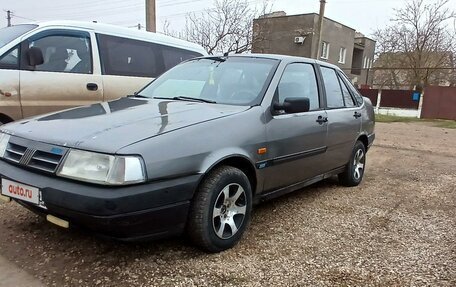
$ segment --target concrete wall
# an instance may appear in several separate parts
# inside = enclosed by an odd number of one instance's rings
[[[266,53],[298,56],[311,58],[320,48],[317,42],[315,33],[318,26],[318,14],[314,13],[307,14],[286,16],[282,14],[276,14],[266,15],[258,19],[254,19],[253,29],[254,33],[252,49],[252,53]],[[343,69],[349,77],[360,85],[366,83],[367,71],[363,69],[364,55],[373,60],[375,47],[375,41],[363,36],[351,28],[328,18],[324,18],[322,29],[322,41],[329,43],[330,46],[328,59],[319,59],[336,65]],[[345,63],[339,63],[339,53],[342,46],[346,49]],[[295,44],[294,39],[299,36],[306,36],[304,44]],[[355,62],[355,67],[361,69],[359,75],[353,75],[351,70]],[[357,43],[358,51],[355,55],[357,58],[353,59],[354,54],[355,42]],[[372,84],[372,77],[367,77],[367,84]]]
[[[329,43],[330,47],[329,56],[327,60],[321,58],[318,60],[326,61],[330,63],[338,66],[348,72],[351,67],[352,61],[355,34],[355,30],[339,23],[325,18],[323,22],[322,33],[322,41]],[[339,52],[341,47],[343,47],[346,49],[346,53],[345,64],[339,63]],[[315,40],[314,47],[315,49],[317,45]],[[318,21],[318,17],[315,17],[317,21]]]
[[[375,47],[376,42],[366,37],[362,37],[362,42],[364,46],[364,49],[362,54],[362,58],[361,67],[363,67],[364,57],[368,58],[373,62],[374,59]],[[368,85],[372,85],[373,79],[373,74],[370,70],[362,69],[361,71],[361,75],[358,76],[358,84],[361,85],[367,84]]]
[[[303,15],[259,18],[254,20],[254,35],[252,51],[254,53],[267,53],[288,55],[306,57],[311,57],[311,52],[312,42],[314,37],[313,33],[315,29],[314,24],[316,14],[305,14]],[[295,44],[294,39],[299,36],[307,36],[303,44]]]

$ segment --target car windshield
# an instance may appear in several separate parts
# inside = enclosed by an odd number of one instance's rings
[[[4,46],[13,40],[19,37],[29,31],[37,27],[38,27],[38,25],[30,24],[24,24],[22,25],[18,25],[4,28],[0,29],[0,48]]]
[[[214,103],[237,105],[256,105],[260,103],[268,83],[273,74],[278,63],[277,60],[261,58],[237,57],[212,57],[192,60],[184,63],[173,68],[158,78],[140,92],[139,91],[138,96],[153,98],[159,98],[207,102]]]

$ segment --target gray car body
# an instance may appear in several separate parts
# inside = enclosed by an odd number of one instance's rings
[[[65,147],[121,155],[140,155],[144,158],[147,181],[159,181],[195,174],[204,175],[217,165],[225,163],[238,166],[247,174],[253,186],[255,200],[291,191],[342,171],[348,161],[356,141],[361,140],[367,147],[371,145],[374,137],[374,112],[370,101],[366,97],[361,105],[353,108],[325,109],[325,92],[318,66],[325,66],[341,71],[336,66],[305,58],[271,55],[247,55],[242,57],[256,57],[276,59],[278,64],[260,105],[250,107],[181,101],[137,98],[124,98],[108,103],[101,103],[15,122],[1,127],[4,131],[18,137]],[[309,63],[315,66],[319,83],[320,102],[324,104],[320,110],[301,113],[275,115],[271,107],[275,91],[285,68],[289,63]],[[328,122],[321,124],[316,121],[319,116],[328,117]],[[267,148],[267,153],[259,154],[259,148]],[[360,112],[362,117],[354,118],[354,112]]]

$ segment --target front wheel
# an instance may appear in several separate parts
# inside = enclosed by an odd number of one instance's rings
[[[204,179],[197,192],[192,203],[187,228],[187,232],[194,243],[207,252],[219,252],[230,248],[237,244],[249,224],[250,220],[252,205],[252,193],[250,184],[246,175],[240,170],[236,168],[228,166],[223,166],[213,171]]]
[[[364,145],[361,141],[357,141],[352,152],[349,162],[346,167],[346,170],[342,173],[338,175],[340,183],[345,186],[356,186],[360,184],[363,178],[365,168],[366,154],[366,149]]]

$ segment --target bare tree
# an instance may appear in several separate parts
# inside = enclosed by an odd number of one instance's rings
[[[449,0],[426,1],[422,0],[408,0],[403,8],[395,9],[395,16],[390,25],[375,32],[375,37],[377,41],[377,52],[379,56],[375,67],[390,67],[406,69],[399,73],[394,71],[375,73],[382,76],[391,78],[376,80],[380,82],[388,82],[397,85],[403,85],[407,82],[411,86],[423,87],[438,80],[441,76],[445,76],[450,81],[454,75],[451,69],[442,70],[438,68],[455,68],[453,59],[456,49],[454,22],[456,18],[456,14],[449,6]]]
[[[252,8],[247,0],[215,0],[214,4],[214,8],[207,9],[201,13],[191,13],[187,15],[185,31],[184,30],[185,39],[200,44],[205,48],[209,54],[228,53],[243,53],[251,50],[253,34],[253,19],[263,13],[264,14],[269,6],[267,1],[263,3],[263,7],[259,9]]]

